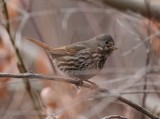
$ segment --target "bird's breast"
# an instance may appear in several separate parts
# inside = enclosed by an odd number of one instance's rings
[[[92,57],[93,60],[94,58],[94,65],[96,65],[95,68],[102,69],[105,63],[108,56],[106,55],[108,54],[100,53],[102,52],[98,53],[100,52],[96,53],[98,52],[92,54],[93,59]]]
[[[84,79],[84,78],[86,79],[90,78],[94,76],[98,73],[99,69],[97,67],[95,60],[93,58],[91,53],[89,52],[82,52],[80,53],[75,54],[77,55],[72,56],[70,55],[61,57],[57,59],[54,59],[54,63],[60,70],[68,75],[76,77],[80,78],[78,77],[80,77]]]

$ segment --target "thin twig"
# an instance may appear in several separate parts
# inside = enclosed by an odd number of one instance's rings
[[[96,1],[90,0],[78,0],[86,3],[87,3],[91,5],[93,5],[97,7],[102,7],[100,6],[96,3],[94,2]]]
[[[41,34],[39,29],[35,21],[34,17],[30,17],[31,23],[33,26],[35,30],[39,40],[43,42],[45,41],[42,39],[44,39],[42,34]],[[46,53],[49,61],[52,67],[53,72],[56,74],[57,72],[51,59],[48,53]],[[30,4],[28,10],[27,10],[30,15],[32,11],[32,6],[31,6],[33,2],[32,0],[30,2]],[[26,5],[24,1],[21,1],[22,4],[25,8],[26,6]]]
[[[119,95],[118,100],[119,100],[124,103],[130,106],[138,111],[151,118],[152,119],[160,119],[160,117],[157,116],[153,114],[146,109],[140,106],[135,103],[128,100],[120,96]]]
[[[96,87],[91,84],[90,84],[86,82],[85,82],[80,85],[79,86],[95,90],[102,93],[107,94],[111,94],[116,97],[117,97],[118,100],[132,107],[138,111],[151,118],[152,119],[160,119],[159,117],[153,114],[144,108],[131,101],[128,100],[122,97],[118,94],[114,94],[111,92],[110,92],[106,89],[100,87]],[[54,81],[63,82],[74,84],[76,85],[79,84],[79,81],[68,78],[66,78],[55,76],[44,75],[40,74],[30,73],[12,74],[13,73],[0,73],[0,77],[2,78],[6,77],[15,78],[22,78],[26,79],[30,78],[34,79],[35,78],[42,79],[46,79]]]
[[[150,32],[151,18],[150,8],[150,4],[148,0],[145,0],[145,2],[146,6],[149,19],[150,19],[148,24],[147,27],[147,37],[150,37],[151,33]],[[151,51],[150,53],[151,48],[149,43],[151,39],[150,38],[147,42],[147,47],[145,48],[149,49],[147,53],[146,66],[147,68],[149,66],[150,58]],[[145,91],[144,94],[142,98],[142,105],[145,109],[146,105],[145,103],[146,103],[147,94]],[[149,77],[145,76],[143,89],[144,91],[147,90],[147,84],[148,78]],[[142,115],[141,119],[145,119],[145,115]],[[148,73],[147,71],[146,74]]]
[[[151,93],[160,93],[160,91],[156,90],[132,90],[134,91],[130,90],[132,91],[124,91],[118,92],[122,95],[127,95],[138,94]]]
[[[107,116],[101,119],[129,119],[127,118],[122,116],[116,115],[109,115],[111,116]]]
[[[18,48],[16,47],[14,39],[12,36],[11,31],[11,27],[9,21],[8,23],[9,19],[9,16],[6,2],[4,1],[6,0],[2,0],[3,4],[4,11],[4,15],[7,22],[6,23],[6,29],[9,35],[10,39],[10,40],[15,51],[15,52],[17,59],[17,66],[20,72],[23,73],[27,72],[27,70],[24,64],[23,60],[21,56]],[[33,95],[31,90],[31,86],[29,81],[28,79],[24,80],[26,79],[23,80],[26,90],[28,93],[31,99],[34,106],[35,110],[39,110],[38,109],[36,105],[36,102]],[[39,117],[40,118],[41,118],[40,114]]]
[[[157,91],[157,95],[160,98],[160,92],[159,92],[159,89],[158,89],[156,84],[154,84],[154,82],[152,81],[153,84],[153,88]],[[156,82],[157,83],[157,82]],[[158,87],[159,87],[159,86]]]
[[[65,82],[77,85],[79,85],[79,81],[78,80],[74,80],[70,78],[65,78],[56,76],[52,76],[40,74],[32,73],[24,73],[18,74],[4,73],[0,73],[0,78],[4,77],[17,78],[33,79],[38,79],[36,78],[40,79],[44,79],[56,81],[61,82]],[[86,82],[87,83],[82,83],[84,84],[80,86],[88,88],[92,89],[95,89],[95,86],[91,85],[90,84]],[[108,90],[103,89],[99,89],[99,91],[104,92]]]

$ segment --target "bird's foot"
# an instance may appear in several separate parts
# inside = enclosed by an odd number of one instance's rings
[[[79,89],[79,87],[83,85],[83,81],[79,79],[78,79],[76,84],[75,84],[78,89]]]
[[[83,85],[83,81],[80,79],[76,77],[72,77],[75,81],[75,83],[74,83],[79,90],[79,87]]]

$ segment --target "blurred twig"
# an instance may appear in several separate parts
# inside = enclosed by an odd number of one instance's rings
[[[14,38],[12,37],[10,23],[8,22],[9,20],[9,16],[6,2],[4,1],[6,0],[2,0],[3,3],[4,15],[7,22],[6,23],[6,29],[8,33],[13,47],[15,51],[16,56],[18,61],[17,62],[17,66],[20,72],[23,73],[27,72],[27,70],[25,66],[19,51],[15,44]],[[22,80],[24,81],[25,87],[29,95],[30,96],[34,106],[35,110],[39,110],[36,105],[36,103],[33,95],[31,89],[30,83],[28,79],[24,80],[26,79]],[[39,117],[41,118],[40,114]]]
[[[150,37],[151,33],[150,32],[151,19],[150,4],[148,0],[145,0],[145,3],[147,11],[148,18],[150,19],[148,24],[147,25],[147,37],[151,38]],[[146,63],[146,67],[148,67],[150,62],[150,56],[151,52],[150,51],[151,49],[150,44],[150,40],[151,40],[150,38],[147,42],[146,48],[148,49]],[[144,94],[142,98],[142,105],[145,109],[146,108],[146,104],[147,92],[144,92]],[[146,72],[146,74],[144,78],[144,84],[143,89],[144,91],[147,90],[147,83],[148,79],[147,74],[149,72]],[[141,119],[145,119],[145,115],[142,115]]]
[[[102,5],[96,3],[98,2],[102,2],[103,1],[91,0],[78,0],[86,3],[87,3],[91,5],[93,5],[97,7],[102,7]]]
[[[129,119],[118,115],[111,115],[103,118],[101,119]]]
[[[42,34],[41,34],[39,29],[33,17],[30,17],[31,23],[33,26],[35,30],[39,40],[43,42],[45,41],[42,39],[44,39]],[[50,57],[48,53],[46,53],[49,61],[52,67],[53,72],[56,73],[57,73],[57,72]],[[30,3],[28,10],[27,10],[29,14],[32,12],[32,6],[33,0],[31,0]],[[21,1],[22,5],[26,7],[27,5],[26,6],[25,1]]]
[[[147,10],[145,0],[101,0],[103,1],[108,5],[109,5],[116,8],[120,10],[129,10],[127,9],[134,11],[134,12],[138,12],[142,14],[143,15],[148,17],[148,8]],[[157,18],[155,19],[160,20],[160,2],[157,0],[149,0],[150,8],[151,9],[150,12],[154,18]]]
[[[151,93],[160,93],[160,91],[154,90],[132,90],[134,91],[130,90],[132,91],[124,91],[118,92],[122,95],[127,95],[138,94]]]
[[[124,56],[128,55],[132,53],[136,50],[138,50],[136,49],[143,45],[147,46],[146,45],[146,42],[149,42],[149,40],[155,38],[155,37],[160,35],[160,31],[156,32],[155,34],[148,36],[141,42],[136,45],[123,53],[122,56]]]
[[[133,103],[133,102],[126,99],[122,97],[118,94],[117,94],[110,92],[106,89],[102,88],[98,86],[99,87],[96,87],[93,85],[86,82],[85,82],[80,85],[79,86],[95,90],[96,91],[100,92],[104,94],[110,94],[114,96],[120,101],[130,106],[138,111],[151,118],[152,119],[160,119],[160,117],[157,116],[153,114],[144,108],[140,106],[135,103]],[[54,81],[63,82],[69,83],[77,85],[79,84],[79,81],[67,78],[52,76],[45,75],[32,73],[23,73],[19,74],[5,73],[0,73],[0,76],[1,78],[4,77],[2,78],[7,77],[18,78],[22,78],[26,79],[27,78],[31,78],[46,79]]]
[[[65,82],[77,85],[79,84],[79,81],[67,78],[64,78],[56,76],[51,76],[39,74],[33,73],[24,73],[18,74],[4,73],[0,73],[0,77],[4,77],[19,78],[24,78],[37,79],[35,78],[41,79],[45,79],[61,82]],[[83,84],[82,87],[84,87],[94,89],[95,87],[91,85],[90,85],[87,83]],[[107,91],[108,90],[103,90],[103,92]]]

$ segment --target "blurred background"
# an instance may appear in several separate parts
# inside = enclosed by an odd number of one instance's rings
[[[102,87],[117,93],[149,110],[154,114],[159,115],[160,113],[160,86],[160,74],[159,76],[160,70],[160,21],[160,0],[101,0],[97,1],[91,0],[5,0],[1,0],[0,4],[0,71],[3,72],[14,73],[31,72],[50,75],[57,76],[57,72],[46,53],[40,48],[25,40],[24,37],[32,37],[52,47],[58,47],[71,44],[75,42],[87,40],[102,33],[110,34],[113,38],[118,49],[110,56],[101,72],[90,80]],[[143,114],[117,100],[111,96],[95,98],[95,92],[89,89],[82,88],[78,89],[75,85],[46,80],[36,79],[27,79],[28,82],[21,80],[23,79],[7,78],[0,78],[0,115],[1,119],[103,119],[110,115],[119,115],[129,119],[148,119]],[[17,53],[14,48],[17,47],[25,66],[24,70],[17,66]],[[8,12],[8,19],[6,14],[5,4]]]

